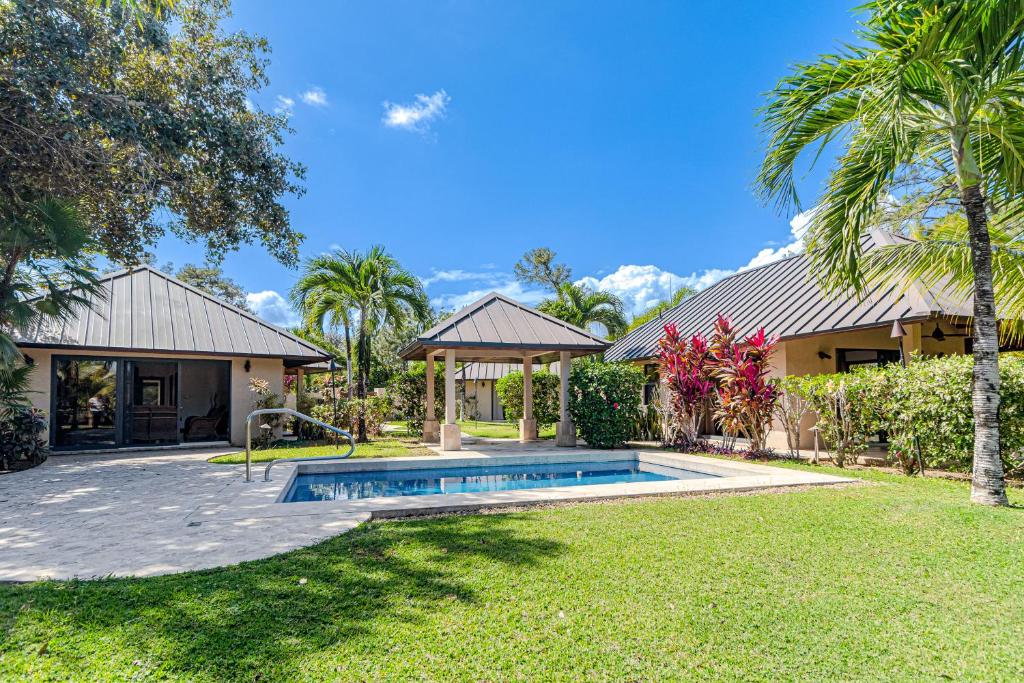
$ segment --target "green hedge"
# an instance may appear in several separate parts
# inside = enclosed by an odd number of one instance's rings
[[[573,362],[570,378],[570,412],[579,433],[589,446],[600,448],[613,448],[621,446],[629,439],[634,429],[640,408],[645,377],[640,368],[624,363],[606,363],[587,360]]]
[[[532,391],[534,407],[534,417],[539,427],[548,426],[559,422],[559,377],[547,371],[541,370],[532,374]],[[523,416],[523,372],[517,371],[508,374],[497,381],[495,386],[496,392],[502,404],[505,418],[508,422],[517,423]]]
[[[388,386],[387,394],[398,416],[407,422],[410,434],[422,434],[425,409],[426,387],[425,363],[419,362],[411,364],[409,369],[394,376]],[[444,414],[444,394],[445,384],[443,363],[435,363],[434,391],[435,395],[435,419],[442,421]]]
[[[854,443],[851,448],[855,452],[863,447],[867,433],[887,432],[890,456],[908,472],[914,469],[915,452],[914,437],[918,439],[926,466],[961,471],[969,471],[973,461],[972,356],[955,355],[939,358],[913,357],[907,368],[895,363],[879,368],[860,368],[851,373],[803,378],[794,384],[794,389],[807,396],[816,414],[826,416],[823,422],[834,426],[834,401],[828,400],[840,389],[845,392],[848,404],[848,428],[842,437]],[[1000,359],[1001,391],[1000,425],[1002,458],[1007,471],[1020,470],[1024,464],[1024,358],[1004,354]]]

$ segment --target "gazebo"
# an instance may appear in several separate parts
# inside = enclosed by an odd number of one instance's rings
[[[428,330],[398,352],[402,360],[424,360],[426,364],[426,393],[424,439],[429,442],[440,441],[442,450],[455,451],[461,449],[461,433],[456,421],[455,394],[455,364],[460,361],[522,363],[524,378],[523,417],[520,421],[520,440],[525,443],[537,439],[537,426],[533,411],[532,388],[532,368],[534,362],[547,363],[559,360],[560,386],[560,420],[557,427],[556,444],[565,447],[575,446],[575,428],[568,411],[570,358],[604,352],[611,344],[600,337],[496,293],[492,292]],[[437,357],[445,362],[445,424],[439,426],[435,418],[434,391],[434,362]]]

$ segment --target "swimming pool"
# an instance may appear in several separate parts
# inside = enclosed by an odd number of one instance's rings
[[[528,489],[712,478],[718,475],[632,460],[624,460],[458,467],[313,473],[300,473],[296,475],[281,502],[310,502],[405,496],[490,492]]]

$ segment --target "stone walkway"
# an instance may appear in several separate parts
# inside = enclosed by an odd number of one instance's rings
[[[146,453],[51,456],[43,465],[28,471],[0,476],[0,580],[15,581],[133,575],[145,576],[221,566],[262,558],[310,544],[347,531],[369,517],[365,514],[322,514],[307,516],[230,515],[227,519],[195,514],[199,508],[217,506],[236,498],[247,485],[242,482],[243,466],[209,464],[205,460],[222,451],[166,451]],[[275,479],[287,477],[286,465],[275,469]]]

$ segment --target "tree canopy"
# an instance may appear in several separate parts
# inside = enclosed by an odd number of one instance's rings
[[[514,272],[517,279],[525,284],[537,284],[545,287],[557,293],[560,287],[571,281],[571,270],[568,266],[555,262],[556,253],[545,247],[539,247],[526,252],[520,260],[514,264]]]
[[[194,0],[190,2],[81,2],[74,0],[21,0],[0,5],[0,167],[2,207],[9,221],[30,212],[30,203],[53,198],[76,203],[97,249],[121,264],[138,262],[166,231],[203,244],[214,259],[243,243],[260,242],[282,263],[295,263],[302,235],[291,227],[282,197],[301,194],[304,169],[279,151],[287,125],[286,117],[258,111],[247,98],[266,85],[266,40],[240,32],[225,33],[218,24],[229,14],[227,0]]]

